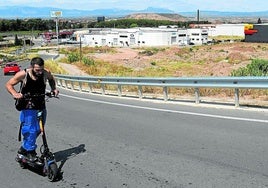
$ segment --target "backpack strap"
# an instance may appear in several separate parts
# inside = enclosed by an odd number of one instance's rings
[[[19,90],[19,94],[21,92],[22,88],[26,85],[28,72],[27,69],[25,69],[23,70],[27,73],[26,74],[24,78],[21,82],[20,89]]]

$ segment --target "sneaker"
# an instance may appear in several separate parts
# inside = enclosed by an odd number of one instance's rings
[[[26,157],[30,160],[29,161],[33,162],[37,160],[37,154],[35,150],[31,151],[27,151]]]
[[[23,159],[27,152],[23,147],[20,147],[18,151],[17,152],[17,157],[16,155],[15,159],[17,162],[21,162],[22,158]]]
[[[37,159],[37,154],[35,150],[29,151],[26,150],[22,147],[21,146],[17,153],[24,156],[25,157],[30,161],[33,162],[37,160],[38,158]]]
[[[21,146],[18,151],[17,153],[22,155],[26,155],[27,154],[27,150],[26,150]]]

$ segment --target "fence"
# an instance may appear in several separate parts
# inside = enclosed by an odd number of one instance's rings
[[[140,77],[106,77],[84,76],[75,76],[55,74],[55,78],[58,86],[67,88],[68,89],[83,91],[93,92],[93,86],[97,84],[100,85],[101,90],[101,94],[105,95],[105,85],[117,85],[117,94],[120,98],[122,95],[122,86],[137,86],[138,90],[138,96],[141,100],[143,97],[143,86],[162,87],[163,89],[163,100],[166,101],[168,100],[168,87],[187,88],[194,88],[195,98],[195,102],[196,104],[200,103],[200,88],[225,88],[234,89],[234,97],[235,95],[234,103],[236,107],[239,107],[239,89],[268,89],[268,77],[198,77],[162,78]],[[88,89],[85,88],[87,85]]]

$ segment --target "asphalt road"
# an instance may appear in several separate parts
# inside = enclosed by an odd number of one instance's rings
[[[1,156],[0,165],[0,177],[1,187],[10,188],[24,187],[31,188],[81,188],[85,187],[100,188],[116,188],[123,187],[156,188],[160,187],[175,188],[263,188],[268,187],[268,109],[236,109],[232,107],[221,108],[217,107],[193,106],[170,103],[143,101],[136,99],[121,99],[114,97],[104,97],[60,89],[60,99],[50,99],[47,104],[48,116],[46,128],[49,147],[55,154],[58,165],[61,169],[62,179],[54,183],[49,182],[47,178],[27,169],[21,169],[14,159],[20,144],[17,140],[19,123],[18,118],[19,113],[14,109],[14,101],[4,88],[5,83],[11,76],[3,76],[2,70],[0,74],[1,85],[0,89],[1,107],[0,152]],[[41,138],[37,144],[41,146]]]

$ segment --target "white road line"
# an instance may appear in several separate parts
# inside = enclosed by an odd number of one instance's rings
[[[64,94],[59,94],[62,96],[75,99],[87,101],[98,103],[107,104],[116,106],[120,106],[132,108],[143,109],[148,110],[165,112],[183,114],[190,115],[207,117],[223,119],[234,120],[251,122],[268,123],[268,120],[254,119],[244,118],[227,116],[217,115],[200,113],[190,112],[174,110],[165,109],[157,108],[146,107],[142,106],[132,105],[119,103],[109,102],[97,100],[90,99],[73,96]]]

